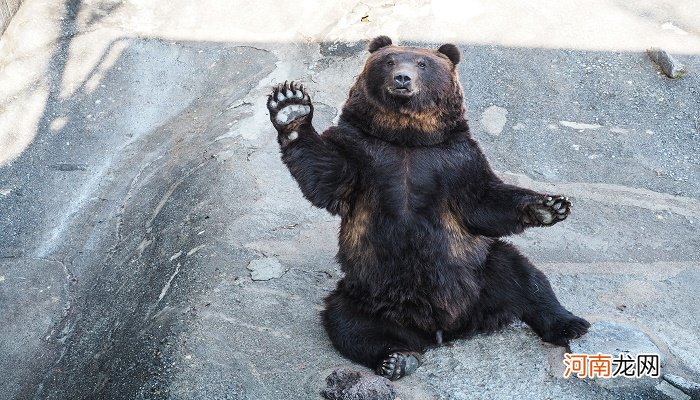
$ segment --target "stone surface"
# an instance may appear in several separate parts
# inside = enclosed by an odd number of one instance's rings
[[[488,133],[492,135],[499,135],[502,131],[507,121],[507,110],[501,107],[497,106],[490,106],[484,110],[481,115],[480,122]]]
[[[252,260],[247,267],[251,272],[251,279],[255,281],[266,281],[272,279],[281,277],[286,271],[277,258],[270,257],[260,259]]]
[[[323,390],[323,394],[326,399],[333,400],[394,400],[396,397],[396,391],[390,381],[371,372],[363,372],[347,369],[337,369],[330,374],[326,379],[327,387]]]
[[[5,393],[16,393],[22,388],[19,384],[24,378],[27,370],[31,370],[37,361],[51,360],[52,354],[43,347],[47,322],[60,319],[71,311],[70,292],[75,283],[63,263],[57,260],[44,259],[18,258],[13,260],[0,259],[0,305],[2,309],[0,321],[7,322],[9,315],[11,323],[0,323],[0,366],[9,366],[13,368],[3,368],[0,398],[8,398]],[[26,358],[27,353],[34,353],[34,359]],[[62,337],[67,332],[60,332],[57,336]]]
[[[629,355],[635,357],[640,354],[659,354],[662,374],[665,360],[664,355],[648,337],[636,327],[626,324],[609,321],[599,321],[592,324],[588,333],[581,338],[572,340],[569,347],[571,353],[595,355],[599,353],[613,355],[614,359],[621,354]],[[649,392],[654,388],[658,389],[659,379],[646,376],[639,378],[616,377],[611,379],[603,378],[595,378],[595,382],[602,387],[609,389],[616,389],[624,391],[628,388],[646,388]]]
[[[599,321],[593,323],[590,328],[588,333],[579,339],[575,339],[570,342],[570,347],[571,353],[588,354],[611,354],[616,356],[622,353],[632,355],[633,357],[639,354],[660,354],[662,366],[664,363],[664,356],[658,348],[649,338],[649,337],[636,327],[626,324],[610,321]]]
[[[700,357],[696,356],[700,350],[700,341],[697,340],[697,335],[682,327],[677,327],[676,331],[665,331],[659,332],[659,338],[668,346],[669,352],[683,364],[687,368],[695,374],[700,381]]]
[[[656,390],[657,390],[669,399],[674,400],[691,400],[690,396],[684,393],[684,392],[665,381],[660,381],[656,386]]]
[[[681,63],[674,57],[665,50],[657,48],[651,48],[646,51],[649,56],[662,70],[669,78],[676,79],[682,77],[687,71],[687,67]]]
[[[3,33],[8,24],[11,22],[12,18],[21,5],[22,0],[4,0],[0,2],[0,37]]]
[[[683,392],[684,394],[688,395],[691,399],[696,400],[700,399],[700,384],[695,382],[690,381],[680,376],[675,375],[671,374],[664,374],[663,379],[667,382]]]

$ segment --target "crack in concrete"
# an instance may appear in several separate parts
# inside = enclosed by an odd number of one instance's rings
[[[241,45],[239,46],[235,46],[235,48],[247,48],[265,52],[267,53],[271,53],[272,52],[268,49],[261,48],[250,45]]]
[[[116,234],[117,244],[121,243],[123,239],[121,231],[123,224],[123,217],[126,207],[127,203],[131,200],[133,192],[135,188],[138,181],[145,170],[154,162],[163,157],[159,156],[149,161],[141,166],[131,181],[124,200],[120,206],[119,211],[117,215]]]
[[[181,264],[177,262],[176,268],[174,272],[170,277],[163,288],[162,289],[160,294],[153,308],[157,307],[157,306],[164,297],[169,289],[173,280],[178,274],[180,271]]]
[[[238,319],[219,312],[208,312],[203,315],[205,319],[206,318],[212,318],[226,322],[234,325],[243,327],[262,333],[267,333],[275,337],[287,339],[291,339],[291,335],[277,329],[265,326],[253,324],[248,323]]]
[[[158,204],[156,206],[150,219],[146,222],[145,226],[149,234],[152,229],[152,225],[154,221],[162,209],[179,185],[181,185],[189,176],[200,168],[208,162],[208,160],[206,160],[189,170],[180,178],[174,183],[173,183],[162,197]]]

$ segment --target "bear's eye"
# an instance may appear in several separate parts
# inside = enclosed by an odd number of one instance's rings
[[[387,65],[392,66],[395,64],[393,60],[389,60],[388,62],[387,60]]]
[[[423,69],[427,66],[426,65],[425,63],[421,61],[422,62],[418,62],[417,65],[419,68]]]

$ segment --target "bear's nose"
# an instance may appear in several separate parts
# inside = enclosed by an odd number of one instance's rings
[[[396,83],[396,87],[399,88],[403,88],[407,87],[411,80],[411,79],[407,74],[403,73],[398,73],[394,78]]]

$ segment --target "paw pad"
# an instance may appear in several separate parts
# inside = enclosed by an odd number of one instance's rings
[[[572,206],[572,204],[567,197],[561,196],[547,196],[539,202],[531,205],[526,209],[526,213],[524,220],[526,224],[534,226],[549,226],[566,219],[570,213]]]
[[[377,374],[393,381],[397,380],[414,372],[420,366],[421,362],[415,355],[400,352],[396,352],[391,354],[380,363],[376,370]]]
[[[285,83],[277,85],[268,97],[267,107],[270,112],[270,117],[273,124],[280,132],[293,130],[297,126],[305,120],[310,120],[313,109],[310,98],[303,85],[292,82],[285,81]]]

